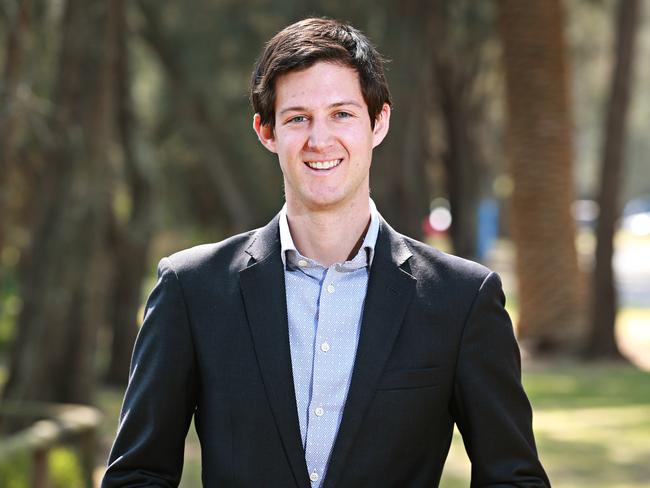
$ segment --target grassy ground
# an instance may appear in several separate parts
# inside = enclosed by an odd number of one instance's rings
[[[540,455],[554,486],[569,488],[640,488],[650,486],[650,378],[650,374],[632,366],[609,364],[564,363],[560,364],[533,364],[525,366],[524,383],[534,409],[534,424]],[[469,487],[469,465],[460,437],[456,433],[441,484],[442,488]],[[183,488],[200,488],[200,459],[198,442],[192,428],[186,449],[186,464],[182,484]],[[106,390],[101,394],[101,403],[108,414],[103,433],[105,449],[114,433],[121,395],[120,391]]]
[[[560,365],[532,365],[524,375],[524,383],[534,409],[534,426],[540,455],[553,485],[568,488],[639,488],[650,486],[650,381],[650,374],[633,367],[614,364],[600,364],[596,365],[567,363]],[[469,487],[469,466],[460,437],[456,433],[441,485],[442,488]]]

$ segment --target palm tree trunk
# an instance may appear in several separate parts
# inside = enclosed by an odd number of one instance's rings
[[[575,247],[575,225],[570,212],[570,206],[574,197],[572,170],[572,131],[566,51],[563,33],[564,16],[560,0],[533,0],[525,3],[515,0],[500,0],[498,4],[505,65],[508,126],[506,131],[508,156],[514,184],[511,206],[512,235],[517,255],[516,269],[519,282],[520,314],[518,328],[520,339],[534,352],[556,352],[567,349],[575,352],[583,330],[581,307],[582,286]]]

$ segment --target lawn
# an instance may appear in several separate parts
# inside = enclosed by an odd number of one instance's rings
[[[614,364],[577,364],[568,363],[560,365],[539,365],[529,368],[524,375],[524,383],[534,409],[534,426],[540,455],[553,485],[565,488],[638,488],[650,486],[650,374],[629,366]],[[440,488],[469,487],[469,466],[460,437],[456,432]]]

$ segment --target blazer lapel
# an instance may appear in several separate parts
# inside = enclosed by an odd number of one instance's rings
[[[259,366],[268,398],[297,486],[306,487],[310,485],[299,428],[293,381],[289,340],[283,265],[281,259],[277,216],[268,225],[257,232],[252,243],[246,252],[252,257],[254,262],[240,272],[240,282],[248,320]]]
[[[401,267],[411,255],[402,237],[382,220],[370,273],[356,358],[350,386],[339,431],[332,452],[323,488],[336,488],[355,437],[373,395],[375,387],[386,363],[415,290],[416,279]]]

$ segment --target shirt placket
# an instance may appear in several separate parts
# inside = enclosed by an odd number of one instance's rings
[[[290,343],[292,358],[292,366],[302,443],[304,448],[306,447],[306,439],[309,422],[309,402],[313,377],[313,345],[315,338],[318,316],[318,297],[326,270],[319,266],[313,266],[301,265],[298,260],[296,268],[287,274],[288,289],[292,290],[294,308],[289,309],[290,321],[293,320],[293,328],[290,334]],[[313,316],[315,321],[301,322],[301,317],[295,315],[298,310],[310,312],[306,315]]]
[[[331,343],[333,330],[336,326],[336,299],[339,275],[334,266],[327,271],[322,284],[319,299],[319,317],[314,344],[314,358],[312,392],[310,400],[308,417],[309,417],[306,445],[306,459],[313,488],[319,487],[324,476],[326,467],[337,425],[338,415],[335,410],[336,406],[341,400],[335,397],[337,393],[333,387],[340,381],[341,370],[336,361],[337,354],[332,349]]]

